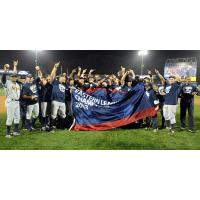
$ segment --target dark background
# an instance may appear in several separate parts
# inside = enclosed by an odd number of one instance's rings
[[[104,74],[111,73],[115,73],[119,70],[120,66],[134,67],[134,71],[138,74],[140,74],[141,59],[138,55],[138,51],[134,50],[72,50],[44,50],[38,52],[38,62],[39,66],[41,66],[44,73],[49,73],[52,69],[54,62],[61,61],[63,68],[63,72],[67,72],[67,67],[69,72],[70,72],[73,67],[77,67],[79,65],[85,68],[95,68],[97,73]],[[196,57],[199,65],[200,61],[200,51],[194,50],[149,50],[144,59],[144,66],[145,64],[144,74],[146,74],[148,69],[158,68],[163,74],[165,60],[171,58],[175,58]],[[34,73],[35,59],[35,51],[27,50],[0,50],[0,68],[2,68],[3,64],[7,63],[12,66],[12,60],[17,59],[19,60],[19,70],[26,70]],[[200,70],[197,70],[197,77],[200,78]]]

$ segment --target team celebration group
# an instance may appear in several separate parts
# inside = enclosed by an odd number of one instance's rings
[[[73,111],[71,103],[71,91],[75,88],[87,92],[97,88],[104,88],[106,92],[104,95],[106,95],[113,90],[120,90],[124,92],[129,92],[132,88],[139,84],[145,91],[150,103],[158,113],[154,116],[146,118],[137,122],[140,126],[158,133],[158,114],[161,114],[161,123],[159,128],[167,128],[169,134],[175,134],[176,114],[179,97],[180,99],[180,129],[186,129],[186,113],[188,112],[189,121],[188,122],[187,130],[192,133],[194,132],[194,96],[199,94],[200,89],[196,85],[192,83],[190,77],[185,77],[171,76],[166,79],[161,75],[159,71],[155,69],[154,72],[149,71],[148,76],[141,78],[135,74],[133,70],[123,67],[119,71],[116,75],[101,75],[94,73],[95,69],[82,69],[80,66],[72,70],[71,74],[62,73],[58,75],[58,70],[60,65],[60,61],[54,65],[50,74],[46,75],[44,74],[39,66],[35,66],[36,76],[29,74],[24,77],[19,77],[17,69],[18,61],[13,61],[13,73],[10,73],[10,67],[7,63],[3,67],[4,72],[2,76],[2,83],[5,90],[7,115],[6,124],[6,137],[11,138],[14,136],[20,135],[20,130],[26,130],[30,133],[36,129],[37,129],[36,122],[37,120],[40,124],[40,130],[45,132],[52,133],[57,129],[62,129],[71,128],[73,121]],[[154,83],[153,72],[161,80],[159,85]]]

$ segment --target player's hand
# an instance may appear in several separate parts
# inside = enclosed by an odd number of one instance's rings
[[[135,72],[133,70],[129,70],[129,72],[133,74]]]
[[[14,61],[16,60],[13,61],[13,66],[15,66],[15,68],[18,64],[18,60]]]
[[[90,72],[88,73],[91,73],[95,71],[95,69],[90,69]]]
[[[39,65],[38,67],[37,65],[35,68],[36,71],[39,71],[40,69]]]
[[[9,70],[9,65],[7,64],[5,64],[3,70],[4,68],[4,72],[8,72]]]
[[[81,72],[84,74],[86,73],[87,69],[85,69]]]
[[[54,67],[57,68],[58,68],[60,64],[60,60],[59,62],[55,63]]]
[[[155,68],[155,72],[157,75],[160,74],[158,70],[156,69]]]
[[[125,67],[121,66],[121,70],[124,71],[125,71]]]
[[[74,69],[73,68],[72,73],[76,73],[76,69]]]

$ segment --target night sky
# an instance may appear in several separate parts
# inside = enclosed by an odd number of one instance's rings
[[[116,73],[121,66],[135,66],[134,71],[138,74],[140,74],[141,59],[138,55],[138,51],[134,50],[133,51],[127,50],[92,50],[73,50],[75,51],[67,50],[46,50],[38,52],[38,62],[44,72],[45,73],[49,73],[51,70],[54,63],[58,61],[61,61],[63,67],[63,71],[71,70],[74,66],[76,67],[80,65],[84,68],[95,68],[97,73],[103,74],[112,73]],[[144,74],[147,73],[147,69],[158,68],[163,74],[163,70],[164,64],[166,59],[175,58],[196,57],[199,65],[200,61],[200,51],[186,50],[149,50],[147,55],[145,56],[144,63],[145,67]],[[35,58],[35,52],[30,50],[7,50],[9,51],[0,50],[0,68],[2,68],[3,64],[8,63],[12,65],[12,59],[19,59],[19,69],[34,72]],[[198,70],[198,79],[200,76],[200,70]]]

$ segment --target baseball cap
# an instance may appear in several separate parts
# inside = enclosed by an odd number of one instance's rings
[[[31,74],[29,74],[25,77],[32,78],[34,76]]]
[[[13,75],[12,73],[10,77],[17,77],[17,73],[13,73]]]

